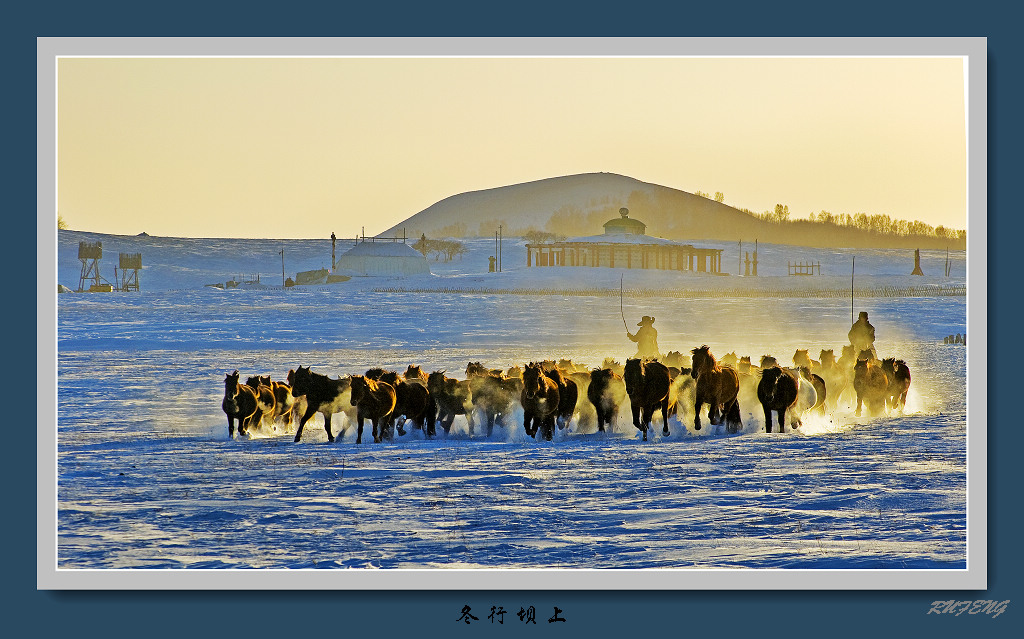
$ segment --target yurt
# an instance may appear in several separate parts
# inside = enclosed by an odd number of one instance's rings
[[[374,241],[375,238],[365,238],[358,242],[350,249],[339,257],[335,264],[335,273],[353,276],[404,276],[431,273],[425,256],[402,241]]]

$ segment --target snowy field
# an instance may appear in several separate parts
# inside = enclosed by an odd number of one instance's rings
[[[402,279],[358,278],[337,285],[281,288],[281,250],[288,275],[330,265],[330,240],[218,240],[109,236],[61,231],[57,248],[59,284],[78,288],[77,242],[103,240],[102,275],[112,280],[118,252],[142,252],[141,292],[57,295],[57,568],[705,568],[964,569],[967,561],[966,348],[942,343],[947,334],[966,333],[967,299],[962,295],[876,296],[879,287],[945,289],[965,284],[965,254],[953,254],[951,277],[944,277],[945,252],[922,251],[923,277],[910,277],[912,250],[846,251],[760,245],[760,278],[737,277],[737,245],[693,242],[722,249],[728,277],[609,269],[527,269],[521,240],[503,241],[503,273],[486,273],[494,239],[467,240],[471,252],[460,260],[430,263],[433,275]],[[416,364],[463,379],[470,360],[501,369],[535,360],[567,358],[592,366],[611,356],[623,362],[634,350],[624,334],[618,292],[623,277],[623,311],[632,331],[641,315],[654,315],[662,352],[708,344],[714,354],[773,355],[788,366],[796,348],[841,350],[851,323],[850,266],[856,254],[855,311],[869,311],[880,356],[906,359],[914,377],[905,415],[856,418],[848,400],[826,417],[808,417],[798,432],[765,434],[759,406],[742,404],[744,431],[693,430],[690,416],[670,418],[667,438],[656,416],[653,439],[644,443],[630,421],[627,404],[611,434],[597,433],[587,419],[577,420],[548,443],[529,439],[518,419],[485,437],[459,417],[451,433],[427,441],[418,430],[379,445],[367,435],[359,446],[343,415],[334,416],[338,443],[328,444],[319,414],[306,427],[300,444],[285,432],[230,439],[221,406],[225,373],[284,375],[300,365],[333,376]],[[786,277],[786,261],[820,260],[820,277]],[[260,273],[261,287],[222,290],[205,285]],[[846,290],[846,296],[783,296],[779,290]],[[529,294],[530,289],[565,290],[567,294]],[[763,299],[749,296],[757,287],[773,292]]]

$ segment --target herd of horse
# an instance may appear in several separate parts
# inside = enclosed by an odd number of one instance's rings
[[[783,367],[770,355],[762,356],[758,365],[731,352],[717,360],[706,344],[693,349],[688,357],[675,350],[661,359],[627,359],[625,366],[607,357],[600,367],[588,368],[568,360],[531,362],[505,370],[491,369],[476,361],[467,365],[465,379],[452,378],[443,370],[425,374],[419,366],[409,365],[403,374],[375,367],[360,375],[328,376],[301,366],[287,372],[287,382],[274,381],[267,375],[251,376],[242,384],[238,370],[226,375],[222,409],[227,417],[229,438],[234,438],[235,428],[243,436],[258,428],[295,430],[294,442],[300,442],[305,424],[318,412],[323,415],[328,442],[335,442],[331,416],[342,412],[357,429],[356,443],[361,443],[364,423],[369,420],[375,444],[403,434],[409,422],[427,438],[435,437],[438,423],[447,435],[458,415],[465,416],[472,437],[476,420],[481,418],[489,438],[496,423],[509,425],[517,408],[521,408],[524,431],[531,437],[551,441],[556,428],[563,429],[585,412],[594,414],[599,432],[610,428],[624,403],[629,402],[633,424],[647,441],[654,414],[660,411],[664,435],[669,436],[669,416],[692,413],[694,431],[702,430],[701,413],[705,404],[710,425],[724,424],[730,434],[743,429],[740,405],[759,404],[764,415],[766,433],[772,433],[774,413],[780,432],[801,427],[803,414],[836,410],[841,395],[855,396],[857,417],[865,407],[871,417],[904,410],[911,381],[910,369],[902,358],[878,359],[873,349],[856,352],[853,346],[844,347],[838,359],[832,350],[822,350],[818,360],[811,359],[806,348],[795,351],[792,367]]]

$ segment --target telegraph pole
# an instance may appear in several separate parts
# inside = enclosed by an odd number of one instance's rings
[[[282,261],[282,287],[285,287],[286,280],[285,275],[284,256],[284,252],[281,248],[280,253]]]

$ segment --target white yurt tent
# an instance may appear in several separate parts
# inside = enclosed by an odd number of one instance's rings
[[[370,237],[358,243],[338,258],[335,264],[335,273],[353,276],[402,276],[422,274],[429,274],[430,270],[426,259],[422,254],[403,242],[397,241],[375,241]]]

